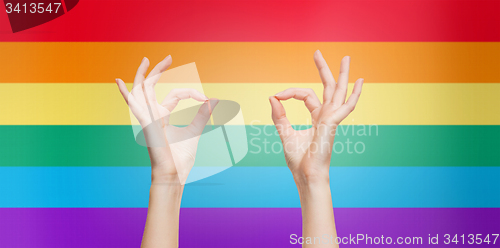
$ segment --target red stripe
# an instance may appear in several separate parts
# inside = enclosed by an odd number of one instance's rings
[[[447,0],[425,1],[386,0],[370,1],[366,0],[298,1],[244,1],[223,0],[219,1],[193,1],[189,0],[177,1],[112,1],[108,0],[102,1],[89,0],[79,2],[74,9],[63,16],[43,25],[12,35],[6,14],[0,14],[0,41],[251,41],[433,41],[500,41],[500,1],[483,1],[473,0],[453,1]]]

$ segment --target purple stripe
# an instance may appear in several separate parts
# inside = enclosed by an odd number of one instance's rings
[[[146,216],[147,209],[141,208],[67,208],[52,209],[44,208],[26,209],[16,208],[2,208],[0,212],[0,247],[46,248],[69,247],[75,248],[84,247],[103,247],[139,247]],[[237,208],[224,209],[216,208],[187,208],[181,210],[180,243],[183,247],[301,247],[290,243],[290,234],[301,234],[301,216],[300,209],[294,208],[255,208],[251,209]],[[452,209],[434,208],[344,208],[335,210],[336,221],[339,237],[360,234],[367,234],[372,237],[408,237],[421,236],[425,246],[429,234],[440,234],[439,243],[444,242],[443,234],[485,234],[500,233],[500,208],[456,208]],[[500,238],[496,244],[500,246]],[[495,238],[490,237],[490,242]]]

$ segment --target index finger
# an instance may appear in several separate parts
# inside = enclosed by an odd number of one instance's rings
[[[316,109],[321,106],[321,104],[318,98],[313,90],[309,88],[310,89],[302,88],[290,88],[283,91],[281,92],[276,94],[275,97],[279,100],[287,100],[291,98],[292,98],[303,101],[310,112],[312,112]]]
[[[177,88],[179,89],[174,89],[170,91],[168,95],[166,96],[161,105],[163,106],[170,111],[172,111],[176,107],[180,100],[190,99],[191,98],[200,102],[204,102],[210,99],[203,94],[195,89],[189,88]]]

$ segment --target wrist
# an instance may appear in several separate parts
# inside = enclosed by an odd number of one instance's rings
[[[324,178],[320,180],[295,180],[301,203],[313,201],[320,200],[326,197],[326,198],[331,199],[331,190],[329,180]]]
[[[151,184],[154,185],[165,185],[178,186],[182,186],[179,176],[177,173],[155,173],[153,172],[151,176]]]
[[[307,169],[301,169],[293,171],[292,172],[293,177],[295,182],[298,187],[317,186],[330,186],[329,169],[329,165],[327,166],[321,166],[320,169],[311,169],[308,165]]]
[[[170,164],[164,163],[156,164],[158,163],[152,163],[151,166],[151,180],[152,184],[173,184],[171,185],[182,184],[179,182],[181,182],[179,174],[175,166]]]
[[[164,192],[166,197],[167,196],[172,197],[180,200],[182,196],[184,185],[182,184],[181,183],[177,174],[164,174],[158,175],[152,174],[151,185],[150,191],[159,191]]]
[[[330,183],[329,176],[327,175],[313,175],[315,176],[299,174],[301,175],[294,175],[294,180],[298,188],[328,188],[330,187]]]
[[[156,201],[160,200],[169,203],[169,206],[172,206],[176,208],[180,208],[180,205],[182,198],[184,186],[179,184],[171,183],[160,183],[152,182],[150,189],[150,205],[152,201]]]

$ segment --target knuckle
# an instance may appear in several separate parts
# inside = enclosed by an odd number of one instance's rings
[[[348,104],[347,106],[348,108],[351,112],[355,109],[356,105],[352,104]]]

